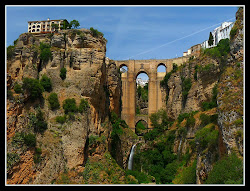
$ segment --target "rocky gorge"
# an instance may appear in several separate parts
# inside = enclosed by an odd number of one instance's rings
[[[21,34],[7,56],[7,92],[6,115],[7,159],[6,164],[7,184],[127,184],[156,183],[167,184],[171,183],[180,184],[211,184],[216,183],[241,184],[243,180],[243,170],[242,161],[244,156],[243,99],[244,49],[243,11],[240,7],[236,14],[235,34],[227,42],[230,49],[218,57],[210,52],[203,52],[197,58],[191,58],[173,71],[162,83],[162,90],[165,96],[166,109],[156,112],[151,118],[154,129],[140,137],[136,135],[121,118],[121,101],[122,91],[121,74],[114,61],[106,57],[106,40],[103,35],[99,35],[88,29],[75,29],[63,30],[50,34],[35,34],[27,33]],[[217,174],[224,159],[231,160],[239,162],[231,167],[236,179],[226,177],[222,180],[217,180]],[[128,162],[131,149],[136,143],[133,170],[127,170]],[[53,92],[58,102],[57,106],[53,107],[56,101],[50,102]]]

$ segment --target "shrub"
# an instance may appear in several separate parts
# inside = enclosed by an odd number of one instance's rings
[[[208,102],[203,102],[202,105],[202,109],[205,111],[211,109],[215,107],[217,107],[217,98],[218,88],[217,90],[218,85],[216,84],[212,90],[212,101]]]
[[[216,146],[218,142],[219,131],[214,129],[215,126],[213,125],[210,127],[205,127],[200,130],[196,132],[195,137],[195,139],[199,144],[200,149],[203,150],[207,148],[210,150]]]
[[[54,110],[60,108],[60,106],[57,94],[55,93],[51,93],[48,98],[49,104],[51,109]]]
[[[182,89],[183,103],[185,105],[187,99],[188,93],[192,85],[191,79],[189,78],[185,79],[187,78],[182,78]]]
[[[10,45],[10,46],[7,47],[7,60],[11,60],[14,56],[14,54],[15,46]]]
[[[85,112],[86,112],[89,107],[88,101],[83,98],[82,100],[81,98],[80,106],[79,104],[78,110],[80,113]]]
[[[43,86],[40,84],[38,79],[26,78],[25,79],[24,77],[23,82],[22,88],[27,91],[30,95],[29,96],[31,100],[36,100],[34,99],[40,98],[42,97],[42,93],[44,90]]]
[[[232,40],[236,34],[238,30],[238,28],[232,28],[230,32],[230,40]]]
[[[41,110],[40,108],[39,108],[35,117],[34,124],[33,123],[34,127],[34,131],[36,132],[43,133],[47,128],[47,122],[45,121],[43,116],[44,114]]]
[[[126,176],[131,175],[135,177],[138,181],[139,184],[143,183],[147,183],[151,182],[151,179],[150,178],[146,173],[137,171],[129,170],[126,171]]]
[[[35,148],[35,153],[33,157],[34,163],[36,164],[41,162],[41,156],[42,152],[41,148]]]
[[[205,183],[208,184],[242,184],[243,182],[243,163],[241,159],[239,159],[235,153],[234,153],[227,156],[216,162],[216,163],[213,167],[212,171],[209,174],[207,179]]]
[[[13,100],[11,99],[15,98],[13,96],[13,92],[11,90],[7,90],[7,99]]]
[[[26,135],[24,135],[23,140],[24,138],[24,143],[29,147],[35,147],[36,145],[36,136],[34,134],[30,133]]]
[[[201,125],[203,127],[208,124],[210,123],[210,116],[203,113],[200,115]]]
[[[193,161],[192,165],[188,167],[185,167],[181,173],[177,176],[177,180],[178,179],[176,183],[181,184],[196,184],[196,166],[197,160]]]
[[[90,31],[91,31],[93,36],[96,37],[103,36],[103,33],[98,31],[99,30],[92,28],[94,27],[90,27]]]
[[[48,59],[52,59],[52,54],[50,49],[50,45],[45,43],[42,43],[41,41],[40,46],[40,51],[41,49],[40,57],[41,61],[46,62],[47,62],[50,60]]]
[[[49,78],[44,74],[41,79],[40,82],[41,85],[43,86],[44,90],[50,92],[52,90],[52,86],[51,79]]]
[[[70,99],[71,98],[64,100],[63,103],[63,108],[66,115],[68,112],[77,112],[77,108],[75,99],[74,98]]]
[[[65,114],[64,116],[57,116],[56,118],[56,122],[61,123],[61,124],[65,123],[66,119],[66,118]]]
[[[67,71],[66,68],[61,68],[60,72],[60,76],[62,80],[66,79],[66,75]]]
[[[7,171],[9,171],[15,164],[19,162],[20,158],[19,154],[15,153],[7,153]]]
[[[15,94],[16,93],[22,93],[22,86],[20,84],[16,83],[14,87]]]

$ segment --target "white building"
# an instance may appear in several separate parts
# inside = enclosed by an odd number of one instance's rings
[[[207,40],[202,43],[201,44],[201,48],[210,48],[216,46],[217,46],[217,45],[221,39],[231,38],[230,37],[230,32],[234,24],[234,22],[224,22],[221,24],[222,25],[218,27],[213,30],[212,33],[214,40],[214,44],[210,46],[208,44],[208,40]]]
[[[53,20],[51,20],[48,18],[47,20],[41,21],[28,21],[28,32],[31,33],[45,33],[54,32],[55,30],[56,29],[52,29],[52,24],[58,24],[59,28],[58,30],[61,30],[61,27],[63,27],[64,21],[69,22],[65,19]]]
[[[145,83],[148,83],[148,80],[144,80],[140,78],[137,78],[136,80],[137,88],[139,86],[143,87],[147,84]]]

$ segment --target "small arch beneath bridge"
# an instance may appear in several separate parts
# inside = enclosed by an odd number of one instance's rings
[[[148,132],[148,124],[145,120],[141,119],[142,120],[137,121],[137,123],[135,123],[135,133],[139,136],[141,136]]]

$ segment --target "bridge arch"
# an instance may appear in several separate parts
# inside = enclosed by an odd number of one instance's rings
[[[141,73],[145,73],[149,76],[148,87],[148,115],[145,115],[145,121],[147,121],[148,127],[151,130],[151,125],[149,117],[151,114],[157,112],[158,110],[166,108],[166,104],[164,101],[164,95],[162,89],[160,85],[160,81],[164,79],[165,74],[171,71],[173,67],[174,62],[178,67],[183,63],[188,61],[189,57],[178,57],[180,58],[168,59],[158,59],[144,60],[125,60],[115,61],[117,68],[119,68],[125,65],[128,67],[128,72],[126,72],[126,75],[122,75],[121,79],[122,81],[122,107],[121,118],[126,121],[126,122],[131,129],[135,130],[135,126],[138,121],[138,117],[136,114],[136,80],[137,76]],[[161,65],[166,66],[166,72],[157,72],[157,67]]]
[[[142,135],[148,132],[148,123],[147,121],[149,120],[145,119],[139,119],[135,124],[135,133],[138,135]]]

